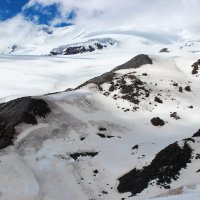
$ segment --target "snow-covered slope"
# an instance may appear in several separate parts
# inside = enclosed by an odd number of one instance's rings
[[[195,53],[199,53],[200,51],[200,40],[192,40],[194,41],[190,41],[184,42],[186,43],[179,48],[186,51],[189,51]]]
[[[6,39],[6,35],[4,35],[4,39],[0,40],[2,44],[0,47],[0,54],[28,55],[48,55],[52,50],[56,48],[63,47],[62,49],[69,45],[74,46],[74,44],[89,45],[98,49],[94,45],[94,40],[101,41],[104,45],[105,41],[102,42],[103,39],[110,38],[108,39],[116,42],[113,42],[118,44],[113,46],[117,48],[132,48],[136,49],[147,48],[150,46],[160,45],[168,45],[172,44],[180,39],[175,33],[174,35],[168,34],[159,33],[136,31],[133,27],[119,28],[117,29],[111,28],[107,30],[99,31],[94,30],[96,29],[87,30],[81,29],[76,26],[63,27],[59,28],[38,25],[31,29],[29,33],[25,34],[28,36],[19,39],[15,39],[14,32],[12,37],[9,36],[9,39]],[[106,43],[108,47],[108,40]]]
[[[59,93],[19,99],[0,105],[0,116],[1,120],[0,131],[0,143],[1,147],[0,156],[0,196],[2,200],[62,200],[66,199],[97,200],[123,199],[138,200],[157,198],[161,199],[166,196],[180,195],[174,198],[184,198],[188,200],[187,196],[199,199],[199,151],[200,139],[198,130],[200,117],[199,111],[200,85],[198,76],[192,73],[192,64],[198,60],[198,55],[186,52],[183,57],[180,51],[175,52],[159,53],[148,55],[139,55],[123,65],[132,52],[118,60],[108,59],[109,55],[116,56],[121,54],[108,54],[107,61],[112,60],[108,65],[101,66],[100,71],[108,72],[102,75],[81,83],[73,83],[78,87]],[[96,59],[101,60],[104,54],[100,54]],[[14,145],[8,147],[13,141]],[[42,57],[40,62],[44,62]]]
[[[118,41],[114,40],[111,38],[99,38],[95,39],[92,39],[85,42],[72,44],[68,45],[61,46],[52,50],[51,50],[50,54],[53,55],[71,55],[84,53],[97,51],[109,48],[118,45]]]

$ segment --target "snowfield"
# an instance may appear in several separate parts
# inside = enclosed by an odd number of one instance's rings
[[[188,48],[181,48],[181,42],[174,43],[171,39],[125,30],[117,30],[88,33],[72,29],[52,30],[56,33],[44,33],[46,43],[41,48],[37,46],[38,37],[28,46],[23,45],[13,53],[0,55],[0,103],[9,102],[0,105],[0,200],[140,200],[148,199],[163,200],[172,200],[176,199],[187,200],[200,200],[200,135],[199,131],[200,111],[200,88],[199,73],[192,74],[192,66],[199,58],[198,50],[191,52]],[[94,38],[111,38],[119,42],[118,46],[89,53],[67,56],[49,56],[51,49],[70,44],[73,36],[73,43],[84,42]],[[151,120],[157,117],[164,121],[164,125],[153,126]],[[24,96],[31,96],[36,100],[32,102],[31,98],[8,101]],[[126,175],[131,178],[125,179],[125,185],[120,189],[121,179]],[[168,48],[169,53],[158,53],[163,48]],[[151,61],[141,64],[147,56]],[[156,173],[151,167],[155,160]],[[40,103],[48,107],[46,113]],[[148,54],[138,57],[134,57],[139,54]],[[68,38],[64,44],[63,38]],[[135,169],[135,174],[129,172]],[[128,64],[120,66],[130,60]],[[114,69],[117,65],[121,68]],[[136,179],[136,184],[132,185]]]

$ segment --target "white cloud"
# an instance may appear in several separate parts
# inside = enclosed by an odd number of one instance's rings
[[[156,32],[159,34],[167,34],[173,37],[177,35],[177,31],[181,37],[184,36],[191,37],[191,32],[199,32],[200,17],[199,16],[200,0],[30,0],[28,4],[25,5],[23,9],[26,9],[27,7],[36,6],[38,3],[44,6],[52,5],[56,3],[62,16],[52,20],[52,26],[63,22],[68,14],[73,10],[75,11],[77,16],[74,20],[76,26],[86,29],[91,29],[95,31],[104,30],[104,28],[108,28],[132,26],[135,31]],[[37,27],[32,23],[34,22],[26,21],[23,17],[21,13],[15,17],[9,20],[0,23],[0,39],[1,49],[5,47],[5,48],[14,44],[20,44],[22,45],[32,41],[32,39],[37,35],[38,31]]]
[[[45,6],[50,5],[56,3],[60,5],[59,8],[62,15],[62,19],[56,19],[59,21],[63,20],[65,16],[71,12],[71,10],[76,10],[77,16],[75,22],[78,26],[98,28],[100,29],[106,26],[110,27],[119,26],[132,26],[138,29],[167,29],[165,30],[174,29],[196,29],[200,22],[199,12],[200,4],[200,0],[32,0],[25,6],[34,6],[36,2]]]
[[[30,42],[36,33],[37,35],[37,30],[35,26],[32,22],[29,22],[22,17],[24,16],[18,15],[17,16],[13,18],[6,21],[0,22],[0,42],[1,46],[0,49],[3,49],[13,45],[14,44],[26,44],[29,40]]]

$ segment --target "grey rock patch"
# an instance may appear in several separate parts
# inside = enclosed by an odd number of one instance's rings
[[[165,48],[161,49],[159,53],[169,53],[169,52],[168,48]]]
[[[150,56],[143,54],[139,54],[141,55],[138,55],[133,58],[129,61],[113,69],[112,72],[124,69],[136,69],[142,66],[143,65],[147,64],[151,64],[152,65],[153,63],[151,58],[148,57]]]

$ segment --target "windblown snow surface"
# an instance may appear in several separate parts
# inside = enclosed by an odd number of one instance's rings
[[[46,45],[41,48],[46,56],[40,56],[41,52],[37,49],[37,45],[33,44],[34,50],[28,53],[28,47],[10,54],[0,55],[0,92],[1,102],[7,102],[18,97],[27,96],[45,101],[51,111],[47,116],[38,116],[36,112],[24,114],[20,122],[13,125],[11,119],[20,117],[13,111],[17,101],[0,105],[0,139],[6,137],[4,133],[10,126],[14,126],[14,132],[13,145],[0,149],[0,200],[123,200],[141,200],[146,199],[169,200],[179,199],[184,200],[200,200],[200,136],[192,137],[200,128],[200,84],[198,72],[192,75],[193,63],[198,62],[199,56],[198,51],[192,52],[188,48],[180,48],[183,44],[172,42],[167,38],[155,41],[155,37],[145,37],[132,32],[113,31],[113,32],[84,33],[84,37],[78,34],[79,42],[98,37],[108,37],[119,41],[119,46],[95,52],[70,56],[48,56],[49,52],[54,48],[72,43],[70,41],[53,43],[57,38],[52,38],[51,45]],[[152,63],[140,65],[136,68],[133,63],[122,69],[112,70],[141,53],[147,54]],[[140,173],[137,178],[138,184],[131,186],[135,179],[128,178],[124,187],[129,188],[127,192],[120,191],[120,181],[122,177],[135,169]],[[148,175],[146,179],[142,180],[142,172],[149,169],[157,155],[161,155],[154,166],[158,167],[159,174],[153,171],[153,176]],[[182,164],[171,178],[171,173],[174,166],[170,161],[174,159]],[[164,126],[153,126],[151,119],[158,117],[164,121]],[[167,157],[161,156],[170,143],[177,151],[171,153],[171,146],[167,150]],[[146,186],[142,188],[140,192],[133,192],[144,183]],[[169,52],[165,53],[158,53],[163,48],[168,48]],[[36,115],[37,123],[27,123],[34,119],[33,113]],[[96,79],[91,79],[110,71],[111,72]],[[64,35],[70,35],[67,31]],[[61,34],[63,30],[56,33]],[[52,94],[46,93],[59,92]],[[182,152],[179,156],[178,152]]]

